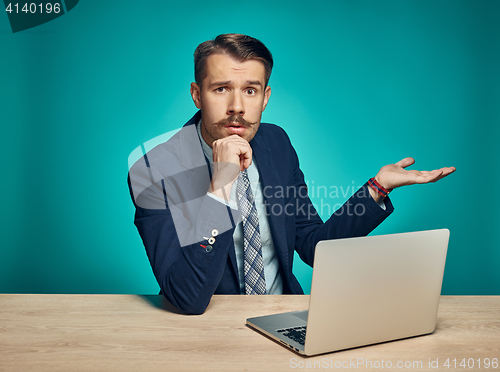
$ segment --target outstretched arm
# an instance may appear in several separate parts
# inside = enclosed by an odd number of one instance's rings
[[[445,167],[430,171],[406,170],[404,169],[416,162],[412,157],[408,157],[394,164],[387,165],[381,168],[375,178],[377,182],[385,188],[390,190],[407,185],[435,182],[447,176],[455,171],[456,167]],[[371,196],[377,201],[381,198],[381,195],[371,188],[369,188]]]

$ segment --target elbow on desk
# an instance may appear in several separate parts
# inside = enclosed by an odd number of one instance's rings
[[[191,305],[180,309],[187,315],[202,315],[205,311],[208,305],[208,304],[205,306],[201,306],[197,304],[191,304]]]
[[[169,303],[186,315],[200,315],[204,313],[208,306],[210,302],[211,297],[206,300],[198,298],[188,298],[184,293],[175,295],[170,291],[166,292],[163,288],[160,293],[164,296]]]
[[[202,315],[205,311],[208,306],[208,304],[204,305],[199,303],[194,302],[187,304],[180,304],[176,301],[174,301],[167,296],[163,295],[169,302],[183,313],[183,314],[188,315]]]

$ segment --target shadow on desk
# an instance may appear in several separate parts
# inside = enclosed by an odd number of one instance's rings
[[[178,309],[167,301],[167,299],[162,295],[138,295],[138,297],[142,299],[146,302],[155,307],[172,313],[186,315],[182,311]]]

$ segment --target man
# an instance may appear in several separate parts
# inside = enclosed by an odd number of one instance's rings
[[[294,250],[312,267],[316,243],[321,240],[367,235],[392,212],[393,208],[387,195],[392,189],[409,184],[434,182],[453,172],[455,168],[443,168],[429,172],[409,171],[403,169],[414,162],[411,157],[384,167],[324,223],[310,201],[296,154],[285,132],[278,126],[259,122],[272,94],[268,84],[273,64],[272,55],[261,42],[251,37],[237,34],[226,34],[200,44],[195,52],[195,83],[191,83],[191,96],[199,111],[174,137],[150,151],[130,169],[129,184],[136,209],[135,223],[142,238],[154,273],[164,295],[175,306],[189,314],[200,314],[204,312],[213,294],[302,294],[302,289],[292,272]]]

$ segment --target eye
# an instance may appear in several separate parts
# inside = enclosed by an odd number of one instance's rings
[[[250,95],[255,95],[257,92],[257,90],[253,88],[248,88],[247,90],[247,94]]]
[[[215,92],[220,93],[224,93],[226,90],[226,88],[224,87],[219,87],[215,89]]]

